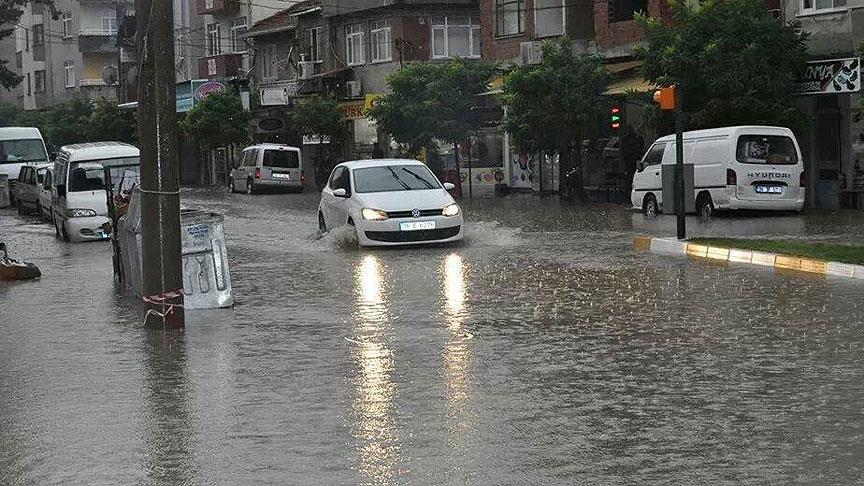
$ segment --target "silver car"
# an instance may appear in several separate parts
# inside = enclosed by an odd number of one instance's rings
[[[285,145],[273,144],[261,144],[245,148],[238,166],[233,169],[230,175],[229,185],[232,192],[244,192],[251,194],[265,188],[274,189],[284,189],[302,192],[305,186],[305,176],[300,148]]]

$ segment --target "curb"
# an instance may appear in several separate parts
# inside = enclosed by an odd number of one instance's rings
[[[864,266],[837,262],[827,261],[770,253],[729,248],[707,246],[671,239],[644,237],[635,237],[634,242],[634,247],[637,251],[648,252],[661,255],[672,255],[685,256],[723,262],[740,263],[773,268],[780,270],[789,270],[829,276],[840,277],[864,280]]]

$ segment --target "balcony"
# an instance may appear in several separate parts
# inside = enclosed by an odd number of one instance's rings
[[[117,36],[116,32],[97,30],[83,30],[79,32],[78,46],[79,44],[79,52],[84,53],[114,53],[118,52],[117,41]]]
[[[200,15],[214,15],[231,13],[239,11],[239,0],[196,0],[197,13]]]
[[[201,58],[198,67],[199,77],[208,79],[226,77],[232,77],[237,76],[241,73],[243,65],[243,54],[230,53],[232,54],[223,54]]]

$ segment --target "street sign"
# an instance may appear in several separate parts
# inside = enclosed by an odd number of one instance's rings
[[[213,93],[220,93],[225,91],[225,85],[217,81],[209,81],[199,86],[195,91],[194,96],[195,100],[200,101],[207,97],[209,95]]]
[[[798,76],[797,87],[798,94],[804,95],[823,94],[846,93],[859,92],[861,88],[860,58],[851,58],[824,60],[807,63],[805,70]]]

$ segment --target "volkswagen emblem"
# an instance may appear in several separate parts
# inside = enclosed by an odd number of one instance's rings
[[[414,218],[418,218],[421,216],[421,212],[420,210],[415,208],[416,209],[412,209],[411,213]]]

